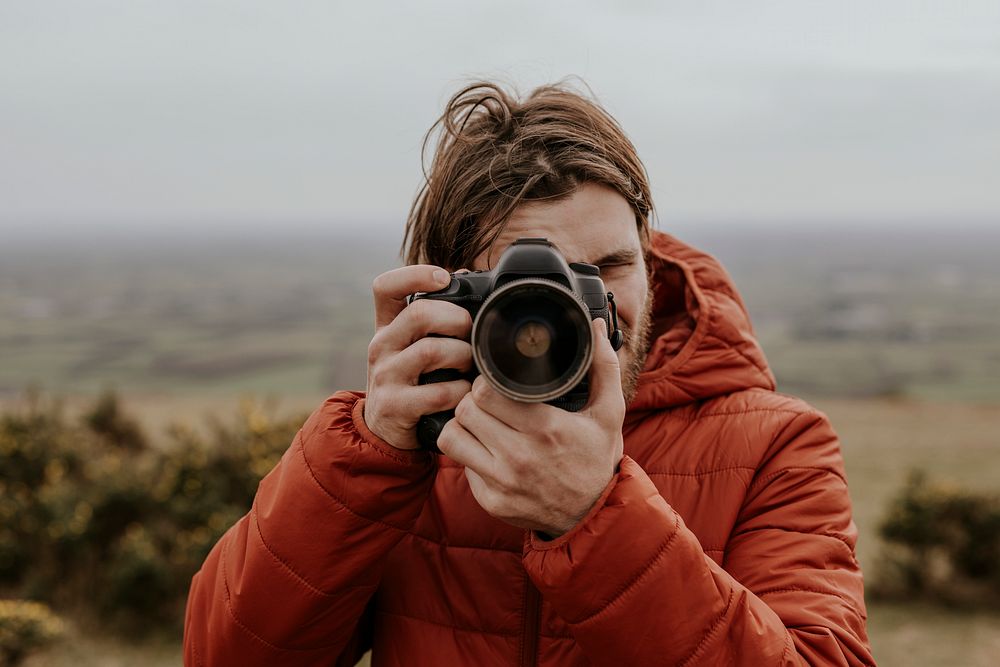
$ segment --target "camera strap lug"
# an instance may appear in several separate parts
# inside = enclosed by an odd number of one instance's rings
[[[613,293],[608,292],[607,297],[611,319],[609,330],[609,338],[613,349],[617,352],[622,346],[624,342],[624,335],[619,327],[618,322],[617,307],[615,302]]]

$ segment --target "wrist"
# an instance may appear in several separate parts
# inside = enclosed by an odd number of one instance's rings
[[[353,421],[355,429],[362,439],[376,449],[395,457],[401,457],[406,460],[419,460],[430,455],[426,452],[416,447],[409,448],[397,447],[370,428],[365,416],[367,401],[363,396],[356,404],[353,411]]]
[[[596,514],[600,511],[617,484],[619,477],[619,471],[617,467],[613,475],[597,497],[579,519],[565,529],[539,530],[531,531],[527,544],[536,549],[544,550],[557,547],[568,541],[593,519]]]
[[[594,509],[599,506],[610,491],[614,484],[617,472],[617,466],[605,483],[593,494],[581,504],[582,510],[572,516],[567,520],[558,525],[535,531],[539,539],[546,542],[554,540],[575,530],[577,526],[581,525],[589,515],[593,513]]]
[[[367,397],[360,400],[360,420],[355,420],[361,424],[356,424],[363,437],[371,442],[399,451],[419,451],[419,445],[414,441],[413,446],[400,446],[394,441],[402,441],[404,438],[394,438],[390,439],[391,435],[375,424],[375,419],[369,419],[368,403]]]

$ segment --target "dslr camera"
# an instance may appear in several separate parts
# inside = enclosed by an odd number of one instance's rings
[[[454,303],[468,310],[473,319],[470,343],[473,351],[474,370],[466,374],[454,369],[441,369],[420,375],[421,384],[449,381],[464,378],[471,380],[480,374],[503,396],[522,402],[545,402],[569,411],[580,411],[589,399],[588,373],[593,357],[591,321],[599,317],[606,322],[610,342],[617,352],[625,339],[618,325],[614,296],[606,290],[597,266],[584,263],[568,263],[555,247],[544,238],[519,238],[504,252],[493,270],[452,274],[450,284],[440,291],[413,294],[409,300],[434,299]],[[455,416],[452,410],[422,416],[417,427],[417,438],[422,448],[437,452],[437,438],[447,421]]]

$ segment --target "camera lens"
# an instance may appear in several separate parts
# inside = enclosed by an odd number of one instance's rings
[[[508,283],[493,292],[481,308],[474,324],[472,338],[474,359],[481,373],[501,393],[516,400],[538,402],[555,399],[573,389],[585,375],[592,361],[592,349],[589,312],[576,296],[561,284],[542,278],[526,278]]]

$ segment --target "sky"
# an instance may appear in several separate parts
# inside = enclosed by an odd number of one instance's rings
[[[119,0],[0,0],[0,230],[9,235],[48,234],[70,239],[74,233],[213,230],[218,231],[400,229],[421,179],[420,141],[452,93],[473,78],[501,79],[523,90],[573,74],[584,80],[632,138],[650,174],[661,227],[717,223],[749,226],[829,223],[863,225],[956,224],[1000,227],[1000,3],[995,1],[772,1],[468,2]]]

